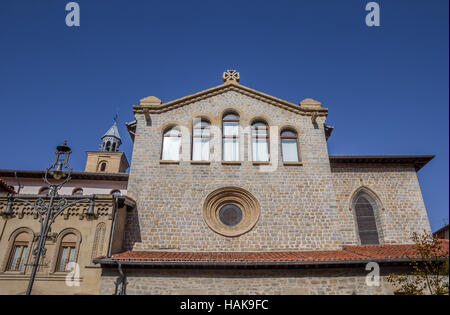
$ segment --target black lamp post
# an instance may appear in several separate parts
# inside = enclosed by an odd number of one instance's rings
[[[7,216],[12,216],[14,212],[12,208],[13,202],[17,201],[24,202],[33,207],[39,217],[39,221],[41,225],[40,232],[37,245],[33,252],[35,258],[26,294],[30,295],[32,290],[41,255],[45,253],[45,245],[51,224],[55,221],[56,217],[66,209],[78,203],[90,201],[89,211],[85,214],[88,216],[95,216],[94,209],[94,203],[95,195],[84,198],[68,203],[67,198],[60,198],[58,192],[71,178],[72,169],[68,163],[69,156],[72,152],[66,141],[62,145],[58,146],[55,155],[55,159],[52,165],[46,169],[43,179],[49,188],[48,194],[45,198],[41,197],[32,203],[24,197],[22,198],[10,196],[8,200],[7,209],[1,214]],[[49,179],[50,174],[56,181],[52,183]]]

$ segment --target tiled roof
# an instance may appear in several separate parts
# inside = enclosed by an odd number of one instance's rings
[[[96,262],[105,264],[120,261],[125,264],[147,264],[160,263],[158,264],[171,263],[228,264],[248,264],[259,263],[263,264],[270,263],[285,263],[298,264],[362,262],[365,261],[391,261],[406,260],[410,257],[416,257],[415,245],[372,245],[370,246],[344,246],[342,250],[326,251],[302,251],[280,252],[178,252],[156,251],[128,251],[114,255],[110,258],[101,258],[95,259]],[[448,254],[448,241],[444,241],[444,248]]]
[[[14,193],[15,192],[14,187],[8,184],[4,181],[1,178],[0,180],[0,191],[6,191],[12,193]]]

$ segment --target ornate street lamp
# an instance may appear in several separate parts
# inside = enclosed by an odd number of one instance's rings
[[[23,197],[21,198],[10,195],[8,199],[7,207],[1,215],[8,216],[13,216],[13,202],[17,201],[26,203],[32,207],[37,212],[41,226],[37,245],[33,252],[35,259],[26,294],[30,295],[32,290],[41,255],[46,253],[45,244],[51,225],[59,215],[66,209],[78,203],[89,201],[90,205],[86,216],[91,217],[95,216],[94,207],[94,203],[95,195],[87,196],[86,198],[78,199],[68,204],[68,198],[64,198],[59,196],[58,192],[71,178],[72,169],[68,163],[69,156],[72,152],[66,140],[63,145],[58,146],[55,155],[55,159],[52,165],[46,169],[43,179],[49,188],[48,196],[39,198],[33,203],[29,201],[30,197]],[[49,175],[55,180],[54,182],[49,179]]]

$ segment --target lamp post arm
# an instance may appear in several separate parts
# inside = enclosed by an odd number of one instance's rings
[[[95,197],[93,196],[89,198],[87,198],[81,199],[70,203],[66,205],[60,209],[54,214],[53,215],[50,224],[52,224],[56,218],[57,217],[58,217],[60,213],[64,211],[66,209],[76,204],[83,202],[89,201],[93,201]]]
[[[41,226],[41,229],[39,230],[43,231],[43,227],[44,221],[43,215],[46,211],[45,209],[39,210],[37,207],[36,201],[34,204],[25,199],[21,198],[13,198],[12,201],[15,202],[17,201],[26,203],[27,204],[33,208],[37,213],[39,217],[39,221]],[[37,199],[42,201],[43,204],[43,199],[41,198]]]

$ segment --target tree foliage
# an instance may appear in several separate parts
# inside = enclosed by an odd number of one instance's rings
[[[434,295],[449,295],[449,259],[448,244],[446,247],[444,242],[449,242],[444,240],[440,240],[437,236],[424,232],[423,234],[414,233],[412,237],[415,244],[415,252],[413,257],[408,257],[412,268],[412,274],[406,275],[389,275],[387,279],[392,285],[398,289],[397,293],[405,295],[423,295],[427,294]]]

